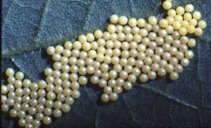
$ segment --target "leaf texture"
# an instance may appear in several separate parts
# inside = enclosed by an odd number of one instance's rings
[[[180,126],[187,127],[211,127],[211,61],[211,14],[211,0],[174,0],[175,5],[184,5],[188,3],[194,4],[195,8],[201,11],[203,17],[207,22],[208,26],[205,31],[203,36],[197,39],[198,46],[194,50],[195,56],[191,63],[180,76],[176,82],[169,82],[166,78],[158,79],[146,84],[136,83],[134,89],[121,95],[117,101],[111,104],[103,104],[99,102],[100,93],[99,88],[95,88],[90,84],[86,87],[81,88],[81,96],[72,107],[70,112],[55,120],[48,128],[56,128],[60,127],[65,128],[92,128],[94,127],[99,128],[122,127],[120,128],[153,127],[176,127]],[[5,82],[4,72],[7,67],[12,67],[25,73],[32,80],[37,81],[43,78],[43,71],[45,67],[52,66],[51,59],[46,55],[45,48],[51,45],[61,44],[66,40],[74,40],[80,33],[92,32],[96,29],[105,29],[109,16],[113,14],[124,15],[131,17],[142,17],[146,18],[151,15],[155,15],[161,17],[165,15],[165,11],[161,9],[162,0],[71,0],[3,0],[2,13],[3,20],[2,29],[2,77],[1,83]],[[1,119],[3,128],[17,128],[17,122],[9,118],[7,114],[2,114]]]

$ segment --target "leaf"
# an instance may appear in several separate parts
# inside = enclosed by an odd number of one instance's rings
[[[168,81],[165,77],[146,84],[136,83],[133,90],[121,95],[118,101],[111,104],[102,104],[99,102],[100,90],[95,88],[90,84],[87,87],[81,88],[81,96],[72,107],[72,111],[55,120],[52,124],[46,127],[53,128],[62,127],[67,128],[72,127],[76,128],[87,127],[107,128],[112,127],[154,127],[158,126],[163,127],[176,127],[180,126],[189,127],[210,127],[211,103],[211,57],[211,26],[210,28],[211,21],[210,8],[211,4],[211,0],[174,0],[175,4],[183,6],[188,3],[194,4],[195,8],[201,11],[203,18],[207,21],[208,27],[205,31],[203,36],[197,40],[198,46],[194,51],[195,55],[194,59],[191,61],[191,65],[181,74],[180,79],[175,82]],[[25,73],[27,77],[37,81],[43,78],[42,72],[45,67],[51,66],[51,58],[46,55],[45,48],[51,45],[62,44],[64,40],[75,39],[81,33],[92,32],[96,29],[105,29],[109,16],[115,13],[119,15],[125,15],[129,17],[142,17],[146,18],[151,15],[157,15],[161,17],[165,15],[165,11],[161,9],[162,0],[121,0],[121,2],[118,0],[45,0],[3,0],[3,4],[2,11],[3,15],[2,34],[2,63],[2,75],[7,67],[12,67]],[[3,128],[17,128],[17,121],[14,126],[13,123],[7,123],[12,121],[5,113],[1,118]],[[4,76],[1,81],[4,82]]]
[[[205,106],[209,106],[210,108],[211,104],[211,86],[210,88],[211,84],[211,74],[210,70],[211,71],[210,67],[211,61],[210,54],[211,56],[211,47],[210,43],[211,41],[209,42],[202,40],[200,41],[204,43],[201,43],[198,47],[198,51],[201,51],[199,52],[198,63],[199,61],[198,66],[198,71],[199,75],[198,76],[201,84],[202,98],[202,104]]]

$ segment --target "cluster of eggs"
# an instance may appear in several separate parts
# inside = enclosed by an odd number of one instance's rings
[[[70,111],[71,107],[70,106],[74,103],[74,99],[80,97],[80,93],[77,88],[72,89],[64,86],[70,86],[69,83],[57,80],[53,84],[46,79],[46,81],[42,80],[37,83],[33,82],[28,79],[24,79],[24,73],[20,72],[15,73],[13,69],[9,68],[6,71],[6,75],[8,76],[7,85],[1,85],[1,109],[4,113],[9,111],[9,115],[14,118],[18,116],[18,122],[19,126],[29,128],[37,128],[41,126],[41,122],[47,125],[52,122],[52,115],[57,118],[61,116],[63,111],[66,113]],[[57,74],[56,72],[54,73],[50,70],[46,69],[44,74]]]
[[[142,18],[136,19],[123,16],[112,15],[106,31],[97,30],[93,33],[89,33],[85,35],[81,34],[76,42],[66,41],[64,46],[60,45],[48,47],[47,52],[52,58],[54,62],[52,68],[47,68],[43,71],[47,78],[36,83],[24,78],[24,74],[20,72],[15,73],[13,69],[9,68],[5,71],[8,78],[8,85],[1,85],[1,107],[3,112],[9,111],[10,117],[19,117],[19,125],[22,127],[40,127],[42,121],[46,126],[52,122],[52,116],[57,117],[61,116],[63,111],[66,113],[70,111],[70,107],[76,99],[80,97],[79,89],[81,85],[86,85],[89,79],[93,85],[97,85],[104,91],[100,98],[104,102],[115,101],[124,90],[131,90],[134,82],[138,80],[143,83],[169,74],[170,80],[176,80],[183,71],[184,67],[187,67],[194,55],[192,50],[196,45],[196,40],[192,38],[187,37],[187,34],[194,34],[200,37],[207,25],[205,21],[201,20],[201,16],[200,12],[194,10],[194,5],[188,4],[184,8],[180,6],[173,10],[171,0],[167,0],[163,2],[163,8],[168,10],[167,18],[159,20],[154,16],[150,16],[147,21]]]
[[[206,22],[203,20],[201,20],[201,13],[198,11],[194,11],[194,6],[191,4],[187,4],[185,7],[179,6],[175,9],[171,9],[172,7],[172,5],[171,0],[166,0],[163,4],[163,8],[167,10],[168,10],[168,14],[167,18],[160,20],[159,24],[162,28],[166,28],[170,25],[175,29],[173,30],[178,31],[181,36],[184,36],[188,34],[194,34],[197,36],[201,36],[203,33],[203,28],[204,30],[207,26]],[[152,18],[149,22],[154,23],[156,22],[156,19]]]

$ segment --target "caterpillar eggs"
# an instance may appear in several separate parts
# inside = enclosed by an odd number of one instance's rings
[[[162,77],[167,76],[172,80],[177,80],[179,76],[190,63],[190,60],[194,57],[194,53],[192,49],[196,46],[196,40],[187,35],[202,36],[203,30],[207,27],[207,23],[201,19],[201,13],[194,10],[193,4],[188,4],[184,7],[180,6],[173,10],[172,0],[165,0],[162,5],[167,12],[167,18],[159,19],[154,16],[150,16],[146,21],[144,18],[129,18],[125,16],[119,16],[115,14],[110,17],[110,22],[105,31],[100,30],[96,30],[92,33],[83,34],[79,35],[77,40],[73,42],[67,40],[64,45],[50,46],[47,49],[47,54],[51,56],[53,61],[52,68],[47,67],[44,71],[46,78],[37,82],[33,82],[25,77],[23,72],[16,72],[11,68],[6,69],[7,85],[1,85],[1,108],[3,112],[8,112],[11,117],[19,119],[18,123],[20,127],[40,127],[42,123],[46,125],[51,124],[53,118],[61,117],[63,113],[67,113],[71,110],[71,106],[81,95],[79,90],[81,86],[85,86],[89,81],[93,86],[97,86],[102,90],[101,99],[103,102],[116,101],[121,93],[131,90],[135,82],[145,83],[152,80]]]

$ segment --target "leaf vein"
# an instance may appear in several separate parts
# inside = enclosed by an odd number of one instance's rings
[[[194,109],[198,109],[198,107],[194,105],[192,105],[188,103],[177,98],[175,98],[167,94],[166,94],[159,90],[157,90],[149,86],[145,86],[141,85],[138,87],[142,87],[144,89],[149,90],[166,98],[170,100],[172,100],[178,103],[186,106]]]

